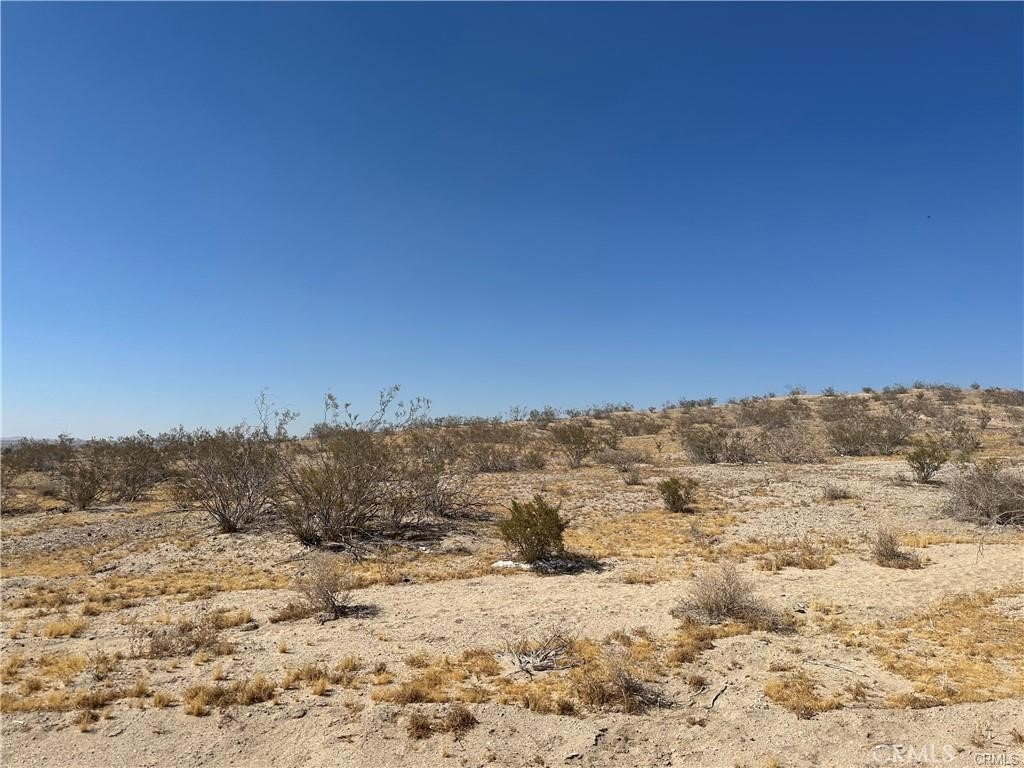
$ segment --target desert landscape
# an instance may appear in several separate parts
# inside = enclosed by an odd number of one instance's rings
[[[302,437],[288,434],[291,415],[262,402],[251,426],[96,441],[21,441],[3,451],[1,732],[4,762],[20,766],[618,766],[1017,765],[1024,759],[1024,391],[917,383],[849,394],[794,391],[729,401],[682,401],[646,410],[615,403],[571,412],[517,409],[496,419],[433,418],[422,400],[399,405],[394,389],[382,394],[380,411],[361,419],[326,397],[324,418]]]

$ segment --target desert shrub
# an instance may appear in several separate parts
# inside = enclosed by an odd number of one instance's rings
[[[463,443],[462,451],[469,464],[475,471],[488,473],[513,472],[519,469],[521,458],[526,449],[528,438],[527,428],[520,424],[508,424],[492,422],[470,424],[461,430],[461,436]]]
[[[791,622],[782,614],[757,597],[753,582],[742,576],[733,566],[724,566],[716,571],[708,570],[698,575],[691,589],[689,597],[681,601],[672,613],[678,618],[687,618],[710,624],[716,624],[730,620],[746,623],[755,628],[775,631],[787,628]]]
[[[218,429],[213,432],[202,430],[194,432],[178,480],[176,495],[180,502],[199,505],[217,524],[221,532],[228,533],[238,531],[254,519],[272,508],[272,498],[281,467],[281,453],[278,443],[266,430],[239,426],[229,429]]]
[[[695,500],[699,481],[693,478],[678,478],[674,477],[661,481],[657,485],[657,489],[661,495],[667,509],[672,512],[686,512]]]
[[[281,466],[280,480],[274,495],[274,506],[293,534],[303,543],[314,546],[329,543],[350,544],[374,534],[392,535],[407,526],[419,523],[429,516],[450,515],[472,506],[474,502],[468,490],[470,476],[456,469],[459,449],[442,430],[410,429],[400,437],[359,428],[332,429],[315,444],[295,446]]]
[[[99,441],[94,452],[105,465],[109,476],[109,486],[111,498],[115,501],[134,501],[140,499],[148,489],[167,477],[168,469],[163,451],[159,448],[155,439],[142,431],[135,435],[114,440]]]
[[[62,463],[58,468],[59,480],[58,498],[82,510],[87,509],[100,499],[108,490],[110,485],[110,467],[104,463],[102,455],[97,451],[94,442],[80,448],[72,458]]]
[[[757,450],[756,446],[749,436],[741,430],[735,429],[727,431],[724,435],[721,447],[721,461],[728,463],[744,464],[754,462],[758,460]]]
[[[740,400],[737,418],[740,424],[746,426],[758,426],[768,430],[778,429],[790,426],[794,422],[808,417],[810,413],[809,406],[797,397],[787,398],[781,401],[768,399],[764,397],[753,397]]]
[[[1024,475],[1019,468],[1008,468],[1000,461],[990,460],[964,469],[951,483],[951,494],[943,508],[945,513],[956,518],[982,524],[1024,524]]]
[[[680,431],[680,439],[683,448],[691,462],[697,464],[708,464],[717,463],[722,460],[722,454],[725,430],[712,425],[699,424],[685,427]]]
[[[512,502],[509,516],[499,523],[499,535],[520,561],[529,563],[541,561],[564,553],[563,534],[569,523],[560,516],[560,508],[547,503],[538,493],[531,502]]]
[[[559,418],[559,411],[552,406],[548,405],[540,409],[533,409],[527,414],[527,419],[541,428],[545,428]]]
[[[584,459],[596,450],[602,442],[602,433],[585,420],[571,420],[553,424],[549,430],[556,449],[564,454],[570,467],[577,468],[581,466]]]
[[[835,501],[853,498],[853,495],[849,488],[832,482],[828,482],[822,488],[822,498],[828,501]]]
[[[23,438],[14,444],[3,448],[2,453],[3,466],[19,472],[37,471],[42,472],[53,472],[75,455],[75,442],[70,436],[62,434],[55,440]]]
[[[642,454],[634,451],[609,449],[599,453],[595,456],[595,460],[602,464],[606,464],[611,466],[621,473],[627,473],[633,470],[637,464],[644,462],[645,458]]]
[[[907,569],[914,569],[922,567],[918,557],[914,554],[901,549],[899,539],[894,531],[884,528],[877,531],[871,542],[871,551],[872,559],[878,564],[884,567]]]
[[[937,420],[937,426],[941,431],[942,441],[949,451],[955,453],[959,460],[966,461],[982,446],[979,434],[967,420],[956,412],[948,411]]]
[[[949,452],[944,441],[929,434],[916,439],[911,448],[905,453],[905,459],[913,472],[918,482],[927,483],[949,458]]]
[[[827,438],[834,451],[841,455],[863,456],[868,455],[891,455],[906,443],[911,433],[915,417],[904,409],[894,405],[882,406],[878,412],[872,411],[870,402],[861,398],[844,397],[825,400],[820,410],[821,415],[826,424]]]
[[[542,450],[535,448],[525,450],[518,460],[518,465],[519,469],[536,471],[545,469],[548,461],[546,453]]]
[[[0,469],[0,514],[9,514],[29,510],[29,505],[21,501],[13,487],[21,472],[17,466],[10,466],[4,463]]]
[[[825,459],[825,450],[812,425],[807,420],[764,431],[760,437],[759,453],[765,458],[791,464],[818,463]]]
[[[658,418],[649,414],[639,413],[626,413],[622,414],[614,414],[609,417],[610,426],[615,430],[624,435],[631,436],[652,435],[657,434],[662,430],[663,422]]]
[[[977,413],[977,423],[980,431],[984,431],[992,419],[992,413],[984,409]]]
[[[1020,389],[986,388],[982,393],[983,402],[989,404],[1005,406],[1024,406],[1024,390]]]
[[[747,435],[740,430],[713,425],[695,425],[683,429],[680,435],[682,446],[690,461],[696,464],[725,462],[730,463],[748,463],[756,460],[755,447]]]
[[[172,625],[151,627],[135,622],[129,625],[129,652],[132,657],[155,659],[190,655],[199,651],[206,651],[215,655],[226,655],[234,651],[233,645],[222,640],[220,636],[221,627],[215,615],[204,615],[194,619],[181,620]]]
[[[351,601],[350,581],[340,566],[336,556],[321,553],[314,556],[306,568],[296,579],[294,587],[308,602],[312,607],[321,612],[324,618],[335,619],[343,616]]]

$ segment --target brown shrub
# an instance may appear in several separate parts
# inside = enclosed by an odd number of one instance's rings
[[[716,624],[731,620],[745,623],[754,628],[777,631],[789,628],[792,624],[791,620],[756,596],[753,582],[739,574],[734,567],[726,565],[715,571],[707,570],[697,576],[691,588],[690,595],[672,611],[677,618],[691,617],[708,624]]]
[[[1011,468],[996,460],[989,460],[964,469],[951,483],[951,494],[943,507],[944,513],[956,518],[980,524],[995,524],[1018,525],[1024,524],[1024,475],[1019,468]]]
[[[915,569],[921,567],[920,559],[914,554],[901,549],[899,539],[895,532],[889,529],[879,529],[871,542],[871,554],[874,561],[881,566],[886,567],[905,569]]]
[[[311,606],[320,611],[327,618],[334,619],[343,616],[351,601],[350,580],[340,567],[336,556],[321,553],[314,556],[305,570],[296,580],[294,589],[304,596]]]

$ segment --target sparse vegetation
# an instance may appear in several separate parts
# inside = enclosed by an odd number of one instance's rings
[[[661,722],[660,706],[685,706],[696,738],[716,734],[717,713],[761,707],[776,725],[838,708],[931,707],[1012,697],[1020,688],[1019,597],[1012,566],[1024,505],[1018,434],[1024,408],[989,402],[982,454],[1008,457],[966,464],[977,451],[983,394],[914,385],[865,396],[750,398],[718,406],[708,400],[637,412],[610,405],[561,413],[512,410],[506,419],[347,417],[327,416],[302,439],[290,437],[268,421],[244,431],[269,452],[269,484],[239,521],[244,536],[210,537],[207,505],[194,495],[183,510],[170,495],[192,471],[201,432],[37,446],[3,452],[5,505],[13,492],[19,514],[4,518],[4,630],[11,643],[0,667],[0,708],[36,728],[40,722],[113,734],[127,710],[177,735],[181,715],[284,720],[313,712],[355,715],[372,701],[382,739],[434,740],[404,746],[412,754],[487,759],[479,745],[508,743],[490,731],[508,705],[555,717],[617,711]],[[88,460],[103,478],[102,490],[82,513],[57,499],[62,478]],[[827,467],[813,467],[823,445],[838,453],[834,424],[856,422],[857,458],[831,458]],[[631,626],[663,608],[673,583],[685,585],[672,630]],[[554,437],[565,423],[585,427],[592,449],[576,462]],[[903,591],[879,601],[893,582],[912,587],[914,601],[954,589],[985,588],[921,610]],[[892,480],[904,458],[921,464],[920,481],[946,466],[935,486]],[[864,674],[860,661],[838,657],[844,646],[862,648],[891,675]],[[608,569],[601,577],[531,579],[523,562],[546,574]],[[888,418],[906,419],[910,435],[876,435]],[[357,599],[368,586],[387,595],[381,612]],[[581,634],[594,620],[631,622],[602,629],[603,640]],[[689,468],[668,434],[674,422],[689,463],[719,464]],[[878,520],[892,526],[866,538],[862,529]],[[488,732],[463,739],[479,719],[488,721]],[[470,647],[451,647],[464,630],[476,638]],[[508,498],[520,499],[499,519],[492,512]],[[937,509],[956,519],[920,524]],[[331,629],[315,625],[340,616],[354,619]],[[493,625],[471,616],[499,610]],[[243,713],[222,710],[274,701]]]

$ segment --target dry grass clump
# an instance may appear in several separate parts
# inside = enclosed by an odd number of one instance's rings
[[[822,498],[827,501],[837,501],[851,499],[855,497],[848,487],[832,482],[828,482],[822,488]]]
[[[118,687],[104,686],[83,691],[76,692],[65,689],[52,690],[40,695],[19,696],[9,692],[0,693],[0,713],[16,712],[65,712],[79,710],[94,710],[103,708],[113,702],[127,697],[130,692]]]
[[[788,567],[810,570],[818,570],[828,568],[836,562],[831,550],[825,543],[815,541],[808,536],[792,540],[786,539],[775,542],[767,541],[763,543],[768,549],[767,553],[757,559],[757,569],[775,572]]]
[[[837,709],[842,706],[841,700],[833,695],[824,695],[817,692],[821,683],[803,671],[770,681],[764,685],[764,693],[773,701],[793,712],[802,719],[808,719],[821,712]]]
[[[901,549],[899,536],[893,530],[884,528],[877,531],[871,542],[871,551],[872,559],[878,564],[885,567],[904,569],[917,569],[922,567],[922,563],[917,555]]]
[[[234,646],[220,638],[221,628],[215,613],[192,620],[182,620],[171,626],[149,627],[137,622],[129,623],[129,643],[130,655],[139,658],[165,658],[189,655],[201,651],[214,656],[228,655],[233,652]]]
[[[645,512],[582,521],[565,532],[566,544],[575,551],[581,551],[598,558],[612,557],[637,558],[677,557],[684,553],[707,557],[715,557],[714,545],[717,536],[735,522],[735,517],[728,513],[701,512],[699,527],[691,516],[682,516],[663,509],[653,509]]]
[[[755,629],[779,631],[792,627],[792,620],[757,597],[753,582],[743,576],[730,564],[715,570],[707,570],[697,576],[691,588],[689,599],[682,600],[672,613],[678,618],[690,617],[707,624],[718,624],[728,621],[744,623]]]
[[[286,690],[296,687],[298,683],[306,683],[314,695],[326,696],[332,684],[345,688],[353,688],[359,684],[359,673],[363,668],[363,664],[357,657],[348,656],[341,659],[331,670],[323,662],[311,662],[298,667],[287,669],[280,683],[280,687]]]
[[[70,637],[78,637],[88,625],[88,621],[80,617],[76,618],[62,617],[46,624],[42,630],[42,635],[47,638]]]
[[[980,593],[949,597],[921,612],[890,625],[876,624],[854,630],[844,640],[847,644],[868,646],[884,668],[913,682],[913,695],[890,701],[890,705],[921,707],[971,702],[982,702],[1019,696],[1024,687],[1024,621],[999,608],[995,601],[1024,593],[1020,586]]]
[[[192,684],[185,692],[183,699],[184,710],[186,714],[197,716],[208,715],[211,707],[225,708],[234,705],[250,705],[267,701],[273,697],[276,685],[261,674],[252,678],[237,681],[226,685],[219,683],[213,685],[202,683]]]
[[[703,652],[714,648],[714,640],[750,633],[751,627],[746,624],[731,621],[713,627],[703,623],[690,616],[684,616],[667,655],[667,662],[676,665],[694,663]]]
[[[301,602],[291,601],[284,606],[270,615],[269,620],[272,623],[277,623],[295,621],[307,618],[315,614],[316,610],[312,605],[307,602]]]
[[[457,739],[477,725],[479,721],[465,705],[458,703],[448,708],[446,713],[440,717],[432,717],[420,712],[410,713],[407,720],[407,732],[410,738],[415,740],[426,739],[437,733],[451,733]]]

